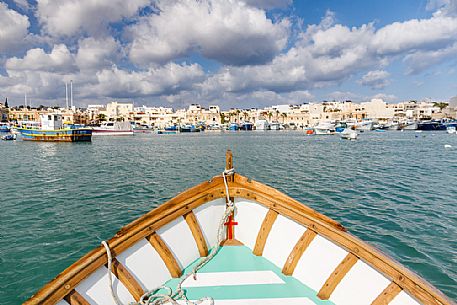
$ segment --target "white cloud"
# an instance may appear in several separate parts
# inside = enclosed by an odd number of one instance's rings
[[[387,69],[391,62],[403,63],[407,73],[419,73],[444,62],[454,66],[457,55],[457,20],[452,13],[456,0],[436,0],[433,16],[427,19],[396,22],[377,29],[374,22],[353,27],[337,24],[334,12],[328,11],[319,24],[310,25],[304,30],[299,26],[289,24],[294,19],[269,19],[265,9],[290,5],[289,0],[253,0],[244,2],[233,0],[174,0],[155,2],[160,9],[155,14],[138,18],[138,10],[151,0],[136,0],[129,2],[99,0],[63,1],[39,0],[36,14],[43,27],[41,40],[34,48],[9,59],[5,57],[0,61],[8,76],[0,76],[1,93],[17,95],[26,91],[35,96],[50,99],[64,96],[63,82],[73,79],[77,85],[79,98],[124,98],[152,99],[176,103],[204,102],[235,106],[246,105],[250,106],[297,102],[312,99],[312,90],[323,87],[322,96],[338,99],[351,99],[362,98],[346,89],[343,83],[365,73],[357,83],[379,90],[389,84]],[[0,38],[0,52],[5,45],[10,51],[14,43],[30,39],[28,18],[0,3],[0,33],[6,40]],[[178,58],[198,58],[195,53],[224,65],[219,71],[205,73],[206,66],[169,63]],[[108,25],[126,18],[121,22],[126,32]],[[395,96],[384,95],[386,99],[394,100]],[[118,34],[116,39],[110,36],[114,32]],[[334,91],[339,84],[342,91]],[[291,45],[286,48],[288,38]]]
[[[393,94],[389,94],[379,93],[367,99],[382,99],[386,102],[393,102],[398,101],[398,97]]]
[[[28,35],[28,27],[31,26],[27,16],[22,15],[15,11],[7,8],[9,7],[4,3],[0,3],[0,54],[9,53],[17,50],[25,44],[25,40]]]
[[[246,4],[264,9],[280,8],[284,8],[292,4],[292,0],[243,0]]]
[[[373,70],[375,71],[370,71],[364,75],[363,74],[362,78],[358,81],[361,85],[370,87],[373,89],[382,89],[386,87],[390,83],[388,79],[390,75],[387,71],[381,70]]]
[[[445,17],[431,17],[433,18],[419,20],[415,19],[404,22],[395,22],[384,27],[377,31],[372,42],[374,50],[379,54],[399,54],[421,49],[438,49],[446,46],[457,40],[457,18]]]
[[[79,48],[76,57],[76,63],[80,69],[87,70],[96,70],[104,67],[108,67],[115,63],[120,56],[120,47],[117,42],[111,37],[107,37],[99,39],[91,37],[90,38],[86,38],[79,41]]]
[[[223,63],[237,65],[266,63],[283,49],[286,43],[289,24],[286,19],[276,24],[267,18],[265,11],[248,6],[242,2],[231,0],[211,0],[192,1],[180,0],[160,3],[160,14],[141,18],[139,23],[130,27],[129,34],[132,41],[130,51],[130,59],[137,64],[146,64],[152,61],[162,63],[187,54],[194,51],[201,53],[204,57],[216,60]]]
[[[154,95],[171,94],[181,91],[191,89],[195,83],[200,82],[204,77],[204,72],[198,64],[185,65],[181,65],[170,63],[164,66],[156,68],[151,68],[146,71],[141,71],[135,72],[119,69],[115,66],[110,69],[104,69],[96,73],[96,81],[91,83],[84,87],[84,96],[95,96],[124,97],[129,98]]]
[[[422,72],[428,68],[438,64],[446,60],[454,60],[453,63],[455,64],[457,57],[457,42],[452,45],[446,48],[436,50],[426,51],[422,51],[422,50],[409,54],[404,57],[404,61],[408,66],[407,74],[416,74]]]
[[[427,8],[428,10],[435,11],[434,16],[457,16],[457,0],[429,0],[427,4]]]
[[[14,0],[14,3],[19,7],[25,10],[29,10],[30,9],[30,5],[27,0]]]
[[[55,45],[50,53],[46,53],[43,49],[37,48],[28,50],[23,59],[15,57],[6,60],[5,66],[9,74],[10,74],[16,71],[43,71],[57,73],[67,73],[75,70],[76,66],[75,67],[74,57],[63,43],[58,45]]]
[[[92,35],[99,35],[107,33],[107,24],[136,15],[139,9],[149,4],[151,0],[99,0],[95,1],[89,0],[38,0],[37,16],[46,33],[52,36],[70,36],[81,33],[88,33]]]
[[[350,100],[353,101],[360,100],[361,96],[357,94],[349,91],[336,91],[332,92],[327,95],[327,99],[331,100],[342,101]]]

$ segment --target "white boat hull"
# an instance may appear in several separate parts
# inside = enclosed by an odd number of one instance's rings
[[[404,130],[417,130],[418,126],[417,122],[413,122],[411,123],[407,123],[401,128]]]
[[[355,128],[358,130],[362,130],[367,131],[372,130],[373,122],[369,121],[369,122],[356,123]]]
[[[358,133],[355,131],[348,131],[346,130],[340,133],[340,137],[343,139],[352,140],[356,140],[358,136]]]
[[[120,130],[100,130],[94,129],[92,133],[93,136],[127,136],[135,134],[133,130],[124,130],[126,131]]]

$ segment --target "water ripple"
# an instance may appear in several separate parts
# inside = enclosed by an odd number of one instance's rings
[[[409,132],[363,133],[358,141],[343,141],[336,137],[310,137],[298,132],[243,133],[174,135],[170,136],[148,135],[114,138],[96,138],[89,144],[10,142],[0,143],[0,152],[4,159],[0,168],[1,207],[0,222],[0,305],[20,304],[48,281],[104,239],[111,237],[119,228],[186,189],[221,172],[225,164],[225,150],[229,148],[234,152],[236,168],[238,172],[276,188],[319,211],[341,222],[351,233],[381,249],[425,278],[453,299],[457,299],[457,217],[454,184],[457,167],[457,149],[445,150],[444,143],[457,147],[457,138],[443,133],[417,135]]]

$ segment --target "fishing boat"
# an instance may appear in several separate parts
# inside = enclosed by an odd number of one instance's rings
[[[239,129],[239,124],[234,122],[233,122],[228,126],[228,130],[233,131],[238,131]]]
[[[183,133],[190,132],[200,132],[201,130],[195,127],[197,126],[190,124],[185,124],[180,126],[179,131]]]
[[[250,131],[253,130],[254,124],[250,122],[246,121],[242,123],[240,127],[240,130]]]
[[[352,235],[339,223],[271,187],[234,172],[232,154],[228,151],[226,157],[226,168],[223,173],[185,191],[124,227],[112,238],[91,251],[65,270],[24,303],[25,305],[52,304],[64,305],[73,304],[150,304],[283,305],[360,305],[364,304],[419,305],[456,305],[451,300],[423,279],[378,250]]]
[[[418,123],[417,128],[418,130],[427,131],[433,131],[446,130],[447,128],[445,124],[443,124],[443,122],[435,120],[430,120],[432,121],[422,121]]]
[[[93,135],[100,136],[98,135],[107,136],[117,136],[134,135],[134,133],[133,126],[128,122],[104,122],[98,127],[93,127]]]
[[[92,130],[87,128],[65,128],[62,119],[62,114],[54,113],[50,114],[41,114],[40,117],[41,127],[25,128],[18,128],[23,140],[25,140],[55,142],[91,142]]]
[[[168,126],[163,129],[160,129],[156,132],[159,134],[177,134],[179,131],[179,127],[175,125],[170,125],[172,126]]]

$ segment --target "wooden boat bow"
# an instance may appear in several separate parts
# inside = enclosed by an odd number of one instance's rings
[[[388,304],[403,292],[417,304],[438,305],[451,305],[455,303],[423,279],[380,251],[347,232],[341,224],[271,187],[236,173],[227,178],[229,197],[234,199],[238,206],[240,215],[248,205],[258,206],[265,211],[258,233],[251,233],[257,236],[252,247],[254,255],[262,255],[272,229],[277,230],[276,223],[288,221],[295,226],[300,226],[304,229],[299,239],[290,242],[289,249],[283,265],[279,266],[284,276],[293,276],[297,270],[297,266],[317,239],[334,244],[347,254],[327,277],[320,289],[315,289],[319,299],[329,299],[354,266],[360,261],[383,276],[387,285],[371,302],[371,304]],[[177,221],[186,224],[190,233],[194,240],[198,255],[202,257],[206,256],[211,246],[201,222],[203,218],[201,211],[207,205],[216,204],[226,197],[224,181],[223,176],[216,176],[185,191],[120,229],[108,242],[113,258],[124,254],[140,242],[147,241],[158,254],[168,270],[172,279],[181,276],[183,268],[176,259],[176,255],[162,238],[164,228]],[[107,264],[107,255],[104,247],[100,246],[85,255],[65,270],[23,304],[29,305],[42,304],[56,304],[64,301],[70,304],[93,304],[85,299],[78,291],[81,283]],[[136,302],[143,289],[133,271],[117,260],[114,274],[127,288]],[[231,169],[233,165],[232,154],[228,150],[226,158],[226,169]]]

